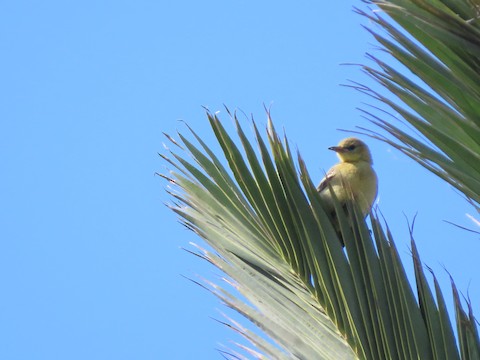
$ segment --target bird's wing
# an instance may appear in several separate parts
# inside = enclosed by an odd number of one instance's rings
[[[335,177],[336,173],[335,167],[332,167],[327,173],[326,175],[321,181],[317,187],[317,191],[320,192],[326,188],[327,188],[329,182]]]

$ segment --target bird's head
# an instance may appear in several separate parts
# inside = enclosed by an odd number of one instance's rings
[[[357,138],[349,137],[341,140],[337,146],[333,146],[328,149],[335,151],[342,162],[352,162],[365,161],[369,163],[373,163],[371,155],[369,150],[366,144],[362,141]]]

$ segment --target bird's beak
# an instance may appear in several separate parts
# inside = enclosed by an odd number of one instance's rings
[[[329,147],[328,149],[334,151],[338,153],[343,153],[347,151],[344,147],[336,146],[331,146],[333,147]]]

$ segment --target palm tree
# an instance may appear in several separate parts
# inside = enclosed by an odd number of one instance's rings
[[[349,216],[338,210],[341,235],[345,242],[345,251],[341,247],[336,230],[321,205],[321,201],[300,154],[293,155],[286,138],[281,140],[269,118],[266,140],[254,123],[254,136],[258,146],[256,151],[234,115],[239,143],[235,142],[215,114],[207,113],[210,124],[223,151],[229,167],[191,130],[196,145],[180,133],[180,143],[169,137],[177,150],[161,156],[174,168],[165,178],[178,187],[170,192],[173,200],[171,209],[179,214],[185,226],[203,238],[215,251],[209,251],[201,247],[195,253],[216,266],[229,276],[224,285],[205,282],[205,287],[264,331],[278,346],[273,345],[258,334],[230,321],[229,326],[244,335],[256,349],[241,348],[255,358],[297,359],[480,359],[480,343],[476,322],[469,302],[465,310],[452,280],[456,319],[456,333],[450,322],[442,293],[433,274],[434,290],[430,289],[413,238],[411,243],[415,270],[416,294],[408,281],[388,227],[375,211],[370,216],[371,233],[355,203],[347,204]],[[367,72],[399,98],[395,101],[357,83],[356,88],[373,96],[399,114],[429,141],[428,143],[404,132],[374,113],[366,113],[376,126],[394,137],[393,141],[377,132],[368,131],[370,135],[391,144],[460,190],[478,212],[480,195],[480,102],[480,34],[477,23],[477,5],[465,0],[393,0],[370,2],[382,11],[371,14],[359,11],[387,31],[389,38],[371,32],[387,51],[415,73],[428,86],[421,86],[373,56],[378,68],[364,67]],[[245,358],[233,351],[223,355],[228,358]],[[178,151],[186,151],[195,161],[187,161]]]

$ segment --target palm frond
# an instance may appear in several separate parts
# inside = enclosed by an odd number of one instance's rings
[[[366,112],[373,123],[397,139],[390,140],[371,131],[369,135],[387,142],[454,186],[468,198],[476,209],[480,211],[480,23],[479,3],[468,0],[369,0],[368,3],[378,6],[380,10],[370,13],[356,10],[385,31],[387,35],[368,29],[383,48],[409,70],[408,76],[376,57],[369,55],[377,67],[364,66],[364,71],[403,102],[403,106],[391,99],[368,87],[359,88],[386,105],[408,123],[413,126],[424,139],[410,133],[370,112]]]
[[[197,246],[196,253],[226,273],[223,285],[205,280],[203,285],[230,307],[243,315],[270,337],[277,346],[263,337],[231,321],[229,326],[239,332],[258,349],[239,348],[255,358],[295,359],[429,359],[440,353],[451,359],[461,358],[440,290],[436,285],[434,298],[427,285],[420,260],[412,241],[413,254],[417,283],[417,296],[411,288],[389,231],[385,233],[376,214],[370,215],[373,238],[356,204],[347,204],[350,216],[346,216],[340,204],[336,203],[340,227],[345,246],[343,250],[330,218],[325,214],[319,196],[300,155],[294,158],[287,140],[279,137],[269,118],[266,142],[253,122],[257,152],[234,116],[240,146],[227,132],[216,115],[207,113],[210,124],[223,151],[228,166],[190,129],[197,146],[180,133],[176,149],[187,152],[182,156],[173,151],[165,158],[174,169],[165,177],[178,187],[170,192],[176,202],[171,206],[187,227],[204,239],[215,251],[210,251]],[[461,334],[460,349],[475,358],[478,339],[473,315],[467,315],[459,300],[456,309],[458,318],[457,331]],[[223,353],[227,358],[242,358],[232,351]],[[193,159],[186,162],[187,155]]]

